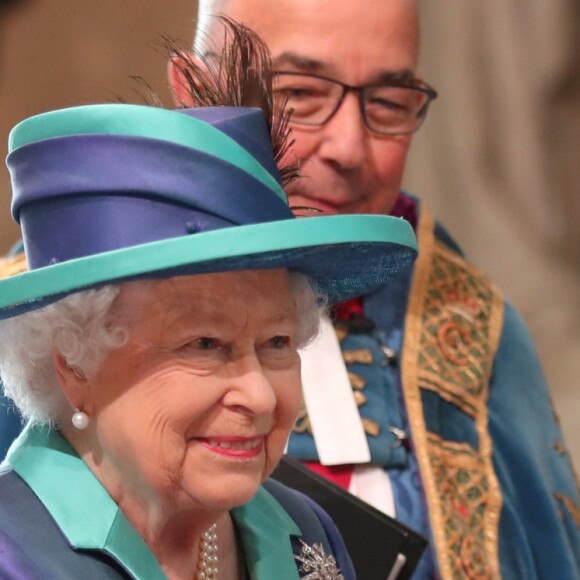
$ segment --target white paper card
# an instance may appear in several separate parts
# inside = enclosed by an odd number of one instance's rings
[[[324,465],[334,465],[356,463],[368,463],[370,459],[370,451],[337,337],[331,322],[327,316],[322,316],[319,334],[313,342],[300,352],[302,363],[302,374],[304,398],[320,462]]]
[[[368,466],[356,466],[351,477],[349,488],[349,492],[366,502],[387,515],[394,518],[396,514],[395,504],[391,481],[388,475],[381,466],[366,465]]]

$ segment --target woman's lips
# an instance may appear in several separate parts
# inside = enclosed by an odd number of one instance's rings
[[[198,439],[204,446],[213,452],[230,457],[245,458],[249,458],[254,457],[260,454],[264,446],[264,436],[260,436],[253,438],[231,437],[214,437]]]

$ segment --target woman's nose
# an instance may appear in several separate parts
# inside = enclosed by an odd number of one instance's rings
[[[264,415],[272,413],[275,409],[277,400],[275,394],[274,389],[258,364],[249,369],[243,369],[228,378],[229,382],[228,390],[223,400],[225,405],[239,412],[249,415]]]

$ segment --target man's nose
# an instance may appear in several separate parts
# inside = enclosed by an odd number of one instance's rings
[[[257,416],[271,414],[275,410],[277,401],[274,390],[257,361],[251,364],[239,364],[235,365],[236,369],[227,379],[229,381],[228,390],[223,400],[224,404],[232,409],[247,415]]]
[[[369,136],[360,107],[358,95],[349,91],[345,96],[338,109],[332,117],[321,129],[321,141],[318,151],[321,157],[327,161],[336,164],[340,169],[349,170],[355,169],[363,163],[366,155],[367,143]]]

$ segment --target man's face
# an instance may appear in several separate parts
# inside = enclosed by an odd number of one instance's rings
[[[414,0],[408,0],[286,0],[268,1],[262,0],[230,0],[221,9],[229,16],[257,31],[273,53],[275,71],[318,74],[351,85],[377,84],[395,74],[414,75],[417,56],[417,18]],[[399,193],[405,161],[410,143],[410,136],[382,136],[371,133],[364,124],[357,95],[351,92],[347,94],[335,115],[322,127],[293,126],[294,147],[292,154],[300,158],[302,178],[287,188],[290,205],[315,208],[326,213],[390,213]]]

